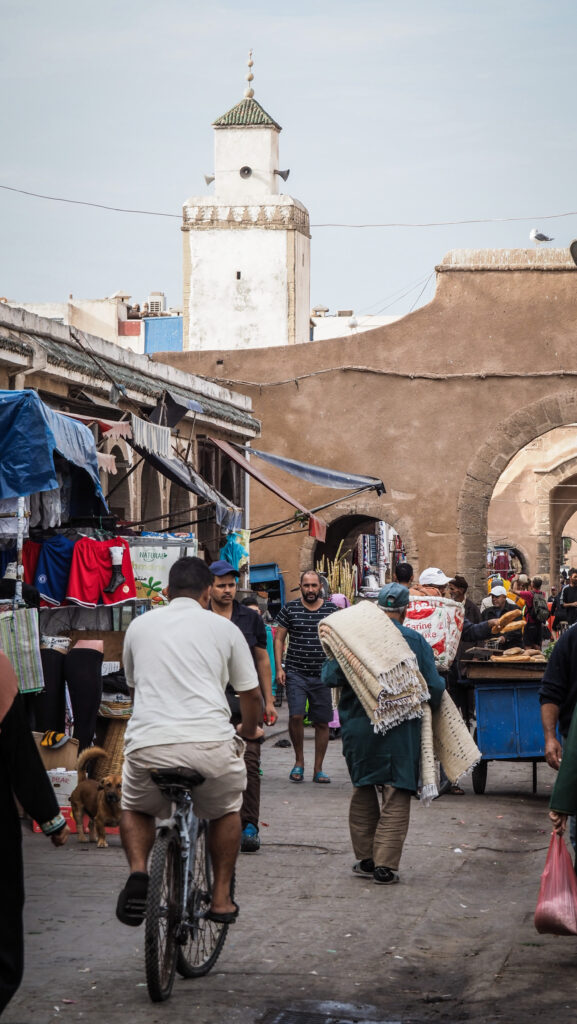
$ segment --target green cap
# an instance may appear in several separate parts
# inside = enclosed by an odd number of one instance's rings
[[[401,609],[408,605],[410,598],[409,590],[404,586],[398,583],[394,582],[388,584],[381,589],[378,596],[378,605],[387,609]]]

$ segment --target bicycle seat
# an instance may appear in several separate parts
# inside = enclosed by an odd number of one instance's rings
[[[205,781],[205,777],[196,770],[184,767],[162,768],[161,769],[155,768],[150,770],[150,778],[162,789],[174,787],[178,787],[182,789],[189,790],[199,785]]]

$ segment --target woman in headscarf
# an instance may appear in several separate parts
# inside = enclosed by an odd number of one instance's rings
[[[55,846],[63,846],[70,833],[58,806],[55,794],[41,759],[26,719],[15,673],[7,656],[0,651],[0,819],[2,823],[2,870],[0,877],[0,1015],[18,988],[22,979],[24,955],[23,942],[23,914],[24,894],[21,825],[13,794],[17,797],[26,812],[41,824],[42,831],[49,836]]]

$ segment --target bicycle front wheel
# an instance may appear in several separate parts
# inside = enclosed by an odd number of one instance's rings
[[[187,917],[185,924],[187,935],[186,941],[177,949],[177,969],[180,975],[185,978],[199,977],[207,974],[216,962],[223,948],[229,925],[208,921],[203,916],[204,912],[210,908],[212,896],[213,877],[208,844],[208,823],[204,820],[199,820],[195,846],[191,854],[191,876],[189,882],[190,886],[187,904]],[[231,896],[234,896],[234,877],[231,887]]]
[[[177,935],[181,917],[182,887],[180,841],[174,829],[161,829],[156,838],[152,852],[145,922],[145,963],[148,991],[152,1001],[159,1002],[169,998],[173,986],[177,956]]]

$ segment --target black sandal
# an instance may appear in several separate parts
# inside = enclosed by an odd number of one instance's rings
[[[129,877],[124,888],[119,895],[116,910],[116,916],[123,924],[134,927],[138,926],[143,922],[145,915],[149,876],[143,872],[133,872]]]
[[[208,910],[202,915],[204,919],[215,923],[224,924],[232,924],[236,922],[239,914],[239,907],[234,900],[232,901],[235,908],[235,911],[225,912],[217,912],[210,909]]]

